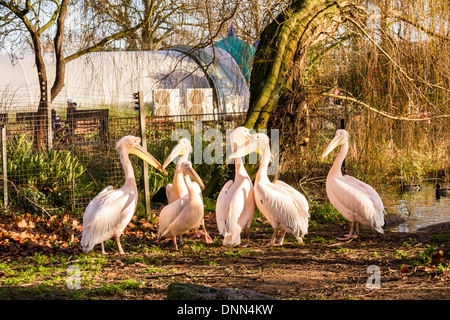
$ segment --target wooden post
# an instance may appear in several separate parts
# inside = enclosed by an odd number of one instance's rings
[[[51,93],[48,82],[43,82],[42,85],[44,86],[43,89],[44,95],[41,97],[42,103],[46,103],[47,119],[47,150],[51,150],[53,146],[53,130],[52,126],[51,101]]]
[[[8,191],[7,164],[7,158],[6,139],[7,141],[6,132],[6,124],[1,128],[2,148],[2,163],[4,186],[3,184],[4,200],[4,205],[5,211],[7,211],[8,205]]]
[[[137,104],[139,112],[139,119],[140,131],[142,146],[147,151],[146,127],[145,116],[145,108],[143,96],[143,92],[138,90],[137,96],[135,93],[135,98],[137,98]],[[150,201],[149,178],[149,171],[147,162],[143,161],[143,168],[144,190],[144,198],[146,213],[148,217],[151,213]]]
[[[345,129],[345,119],[341,118],[340,119],[340,129]],[[345,174],[345,158],[342,164],[342,170]]]

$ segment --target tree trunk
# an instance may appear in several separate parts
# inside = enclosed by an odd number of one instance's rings
[[[45,140],[47,129],[47,113],[49,101],[47,86],[47,76],[45,63],[44,63],[42,50],[39,33],[30,31],[30,35],[31,34],[35,52],[35,59],[36,67],[38,72],[38,76],[40,88],[40,92],[41,96],[35,121],[34,144],[37,149],[41,149],[45,148]]]
[[[65,84],[65,61],[63,49],[63,45],[64,31],[65,21],[68,9],[69,0],[62,0],[61,5],[60,11],[57,20],[57,28],[54,40],[54,47],[56,59],[56,74],[55,79],[53,85],[51,89],[51,102],[56,98],[57,94],[61,91]]]
[[[270,117],[282,102],[288,101],[287,97],[292,91],[292,82],[294,74],[291,70],[296,70],[295,74],[300,77],[306,66],[306,59],[308,51],[311,46],[327,37],[336,31],[341,21],[341,13],[342,7],[338,1],[326,0],[294,0],[290,6],[281,14],[263,31],[258,49],[255,55],[251,79],[251,94],[249,110],[244,125],[249,128],[262,129],[266,128]]]

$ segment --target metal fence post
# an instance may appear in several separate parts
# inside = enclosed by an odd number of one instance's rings
[[[139,119],[140,131],[142,146],[147,151],[146,127],[145,114],[145,108],[143,96],[143,91],[139,91],[135,94],[135,98],[137,98],[137,104],[139,112]],[[145,208],[147,216],[151,215],[150,198],[149,177],[149,173],[148,164],[143,160],[143,168],[144,190],[144,196]]]
[[[6,131],[6,124],[1,128],[2,148],[2,161],[3,179],[4,205],[5,211],[7,211],[8,205],[8,187],[7,182],[8,184],[7,171],[7,153],[6,142],[7,138]]]
[[[42,84],[43,88],[42,89],[43,95],[41,98],[42,103],[46,103],[47,117],[46,122],[47,120],[47,150],[51,150],[53,147],[53,137],[52,118],[52,114],[51,109],[52,111],[51,100],[51,93],[49,85],[49,82],[43,82]],[[39,121],[41,121],[40,118]]]

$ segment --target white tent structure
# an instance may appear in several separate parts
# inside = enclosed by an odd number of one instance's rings
[[[249,90],[244,75],[233,57],[225,50],[218,48],[193,49],[189,47],[179,47],[164,51],[114,52],[98,52],[87,54],[66,64],[65,86],[53,102],[53,106],[65,106],[68,98],[72,99],[81,107],[110,106],[133,106],[133,93],[141,90],[144,94],[144,100],[147,106],[151,107],[155,114],[168,115],[181,115],[195,112],[212,113],[247,112],[249,101]],[[0,113],[22,110],[36,111],[40,95],[37,73],[33,55],[27,55],[13,63],[8,55],[2,55],[0,59]],[[49,84],[52,85],[55,75],[55,59],[53,55],[45,55]]]

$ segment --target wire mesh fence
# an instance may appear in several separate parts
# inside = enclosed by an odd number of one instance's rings
[[[90,200],[105,187],[110,185],[119,189],[125,180],[119,157],[115,149],[115,143],[122,137],[126,135],[140,136],[139,112],[127,110],[121,114],[112,108],[103,106],[95,109],[53,109],[51,114],[52,138],[51,148],[37,148],[36,143],[36,112],[9,112],[0,118],[0,123],[3,129],[2,146],[1,186],[0,199],[2,208],[20,212],[42,213],[50,216],[64,212],[82,214]],[[194,120],[207,119],[201,123],[203,132],[212,127],[225,132],[243,123],[246,113],[239,113],[223,115],[189,115],[155,116],[147,109],[145,115],[147,146],[150,153],[162,163],[173,147],[172,134],[175,129],[185,129],[192,133],[194,129]],[[150,167],[150,192],[152,196],[172,179],[172,175],[165,176]],[[136,157],[131,156],[139,191],[143,189],[142,161]]]

